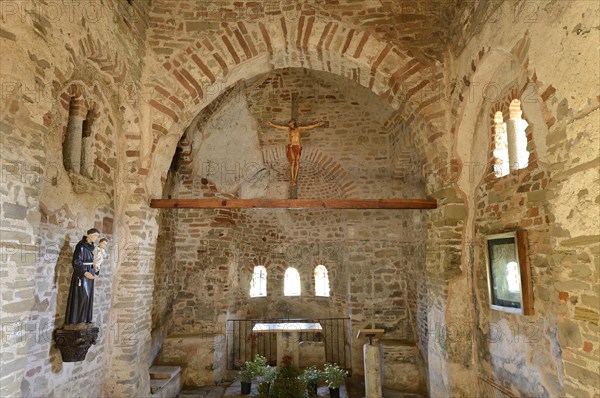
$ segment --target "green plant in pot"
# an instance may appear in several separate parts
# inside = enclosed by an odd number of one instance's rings
[[[263,370],[260,383],[258,387],[259,398],[268,398],[270,395],[270,389],[272,384],[277,378],[277,368],[270,366],[264,366]]]
[[[314,366],[310,366],[312,367],[305,368],[303,372],[300,377],[303,379],[307,386],[309,397],[317,397],[317,391],[318,383],[323,377],[322,371],[318,369]]]
[[[339,398],[339,389],[349,374],[346,370],[341,368],[336,364],[330,364],[326,364],[322,373],[324,378],[325,382],[329,388],[331,398]]]
[[[267,359],[263,356],[257,354],[252,361],[247,361],[243,364],[239,373],[238,378],[241,383],[241,393],[245,395],[249,394],[251,390],[251,386],[252,382],[258,379],[258,377],[263,375],[264,370],[267,366]]]
[[[300,377],[301,373],[297,367],[293,365],[291,356],[284,356],[279,365],[277,371],[277,376],[271,387],[269,394],[269,398],[305,398],[306,386],[304,380]]]

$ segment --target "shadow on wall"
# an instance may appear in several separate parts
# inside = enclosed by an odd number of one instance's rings
[[[54,319],[54,329],[63,325],[66,308],[66,302],[68,298],[70,280],[72,272],[72,250],[70,242],[70,236],[66,234],[64,243],[60,250],[55,268],[53,286],[57,291],[57,295]],[[63,365],[61,354],[52,341],[49,350],[50,361],[52,365],[52,372],[55,373],[62,371]]]

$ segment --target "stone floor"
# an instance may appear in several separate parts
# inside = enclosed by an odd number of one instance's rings
[[[192,389],[185,389],[181,391],[177,398],[223,398],[227,397],[232,398],[245,397],[243,398],[257,397],[258,395],[255,384],[252,387],[252,391],[250,395],[240,395],[240,383],[236,382],[229,385],[225,384],[214,386],[203,387]],[[328,387],[324,386],[325,387],[319,387],[318,392],[318,397],[329,397]],[[340,398],[354,398],[348,396],[344,385],[340,390]]]
[[[255,385],[253,385],[251,395],[240,395],[240,382],[235,382],[230,384],[223,384],[215,386],[211,386],[189,389],[185,389],[181,391],[177,398],[223,398],[227,397],[232,398],[249,398],[258,396]],[[360,381],[350,378],[346,384],[340,388],[340,398],[364,398],[364,387]],[[384,390],[384,398],[422,398],[423,396],[410,393],[405,393],[388,390]],[[329,397],[329,392],[327,386],[322,386],[318,388],[318,397]]]

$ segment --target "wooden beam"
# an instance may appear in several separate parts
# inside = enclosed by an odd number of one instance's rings
[[[280,208],[283,209],[432,209],[437,208],[437,201],[434,199],[152,199],[150,202],[150,208],[187,208],[210,209],[220,209],[224,208],[233,209],[259,208],[266,209]]]

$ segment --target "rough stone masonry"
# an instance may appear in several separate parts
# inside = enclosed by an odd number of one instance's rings
[[[511,0],[499,1],[425,0],[409,1],[275,0],[266,2],[169,0],[91,0],[84,2],[7,0],[0,2],[0,128],[1,134],[0,235],[0,395],[8,397],[75,396],[133,397],[150,395],[149,365],[163,361],[179,361],[187,386],[211,384],[228,379],[225,322],[232,318],[295,317],[348,317],[352,337],[359,328],[385,328],[384,352],[384,387],[437,397],[514,396],[600,398],[599,360],[600,254],[599,108],[598,5],[592,1]],[[299,198],[436,198],[436,210],[155,210],[148,205],[151,198],[284,198],[289,181],[285,134],[258,123],[259,119],[286,123],[292,115],[292,98],[297,98],[299,122],[328,121],[326,126],[306,132],[298,182]],[[94,315],[101,334],[83,362],[63,364],[50,336],[63,322],[73,246],[93,226],[111,241],[109,259],[96,283]],[[534,314],[523,316],[489,309],[484,241],[486,236],[516,229],[526,229]],[[521,100],[529,165],[500,178],[494,175],[496,141],[493,116],[500,111],[506,119],[512,99]],[[267,268],[267,297],[249,298],[251,273],[257,264]],[[289,267],[297,268],[301,279],[301,297],[283,296],[284,274]],[[314,268],[320,264],[327,266],[331,297],[315,297]],[[362,375],[362,342],[352,339],[346,348],[354,374]],[[182,347],[197,354],[191,359],[181,354]]]

